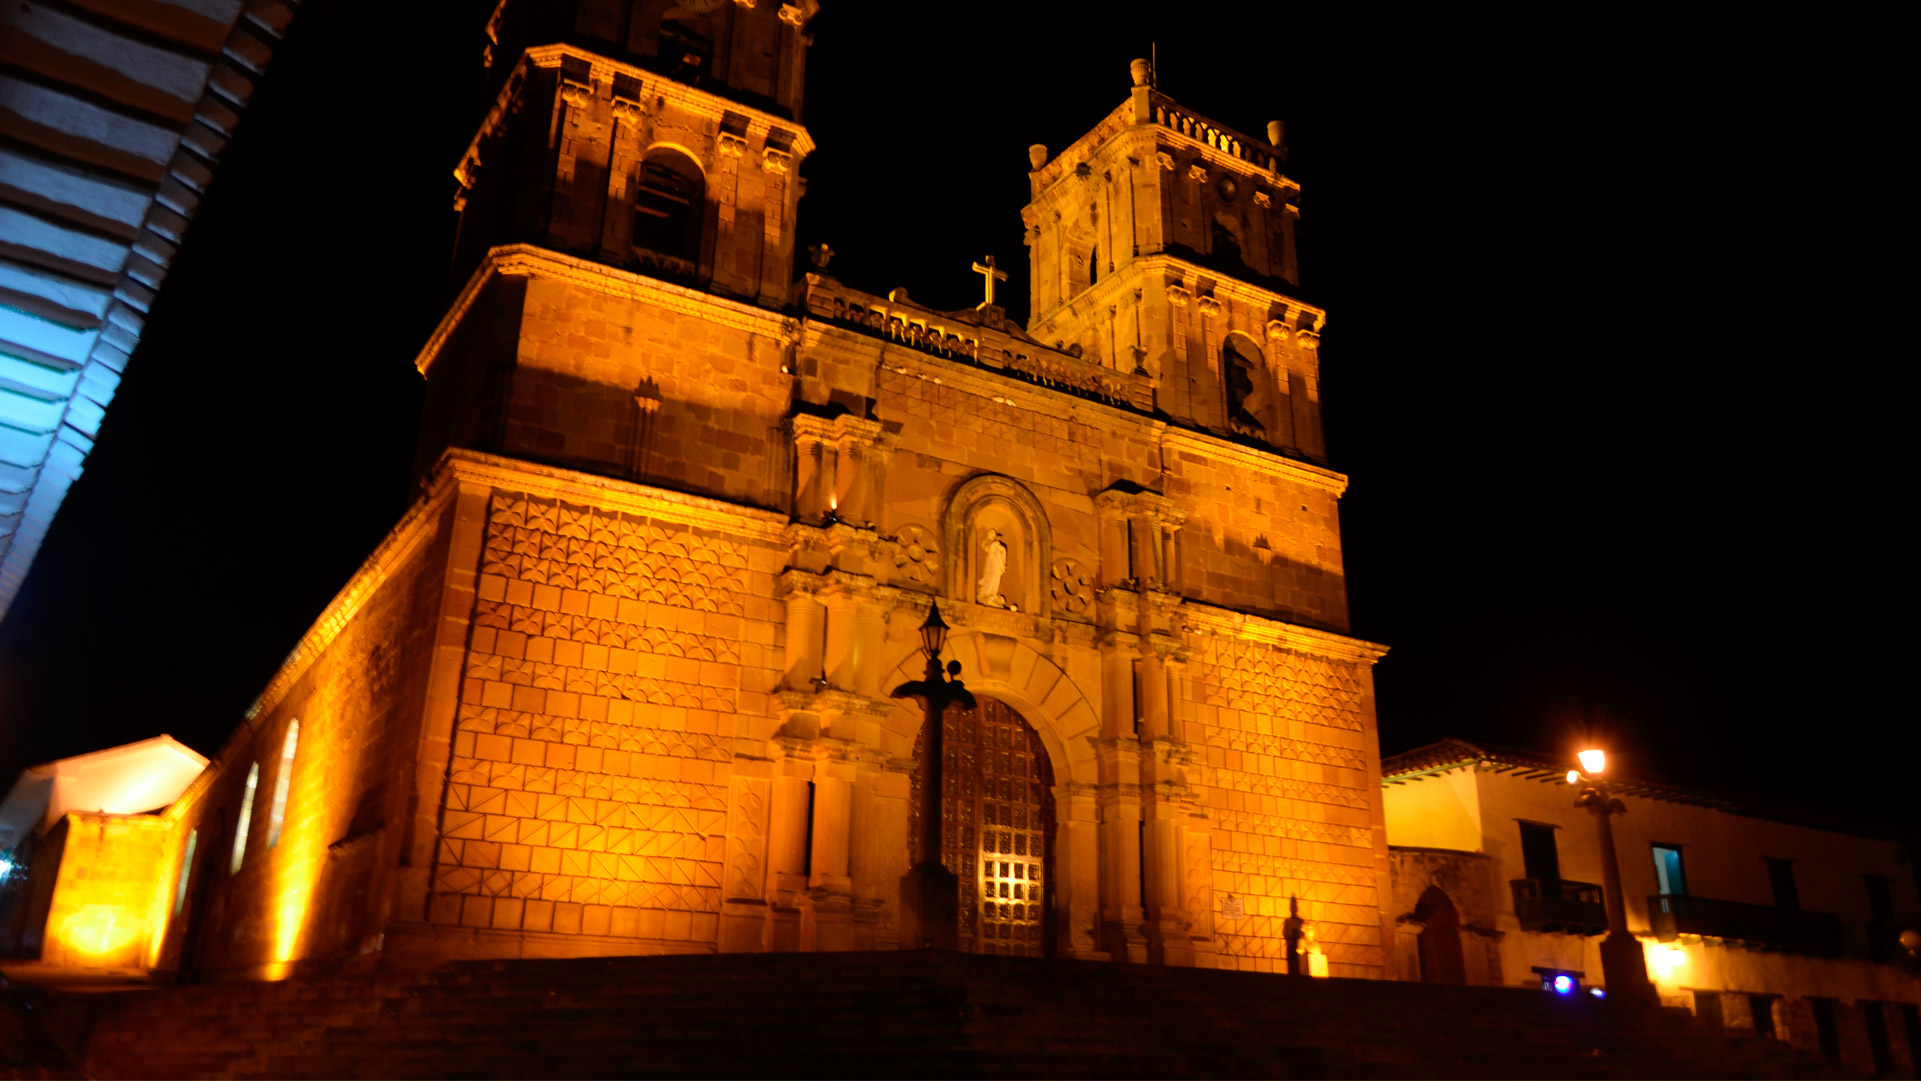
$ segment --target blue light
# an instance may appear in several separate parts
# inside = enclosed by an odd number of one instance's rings
[[[1557,993],[1564,995],[1571,994],[1574,990],[1575,985],[1573,979],[1566,975],[1556,975],[1553,980],[1553,990]]]
[[[1589,988],[1589,992],[1594,998],[1601,999],[1607,997],[1605,992],[1601,987]]]

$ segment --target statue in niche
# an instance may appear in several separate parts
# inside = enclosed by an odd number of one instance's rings
[[[983,573],[977,584],[977,600],[983,605],[1012,609],[1001,592],[1001,585],[1007,563],[1007,547],[998,530],[988,529],[982,546],[983,556]]]
[[[1237,337],[1230,337],[1223,348],[1223,366],[1228,392],[1228,420],[1230,428],[1237,433],[1263,439],[1268,439],[1268,415],[1272,410],[1272,401],[1266,385],[1267,381],[1264,365],[1252,347]]]

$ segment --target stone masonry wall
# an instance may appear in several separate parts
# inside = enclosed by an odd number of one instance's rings
[[[775,636],[784,611],[772,598],[779,555],[712,531],[498,490],[493,496],[434,879],[431,919],[435,924],[642,940],[609,953],[713,943],[717,934],[729,770],[737,715],[764,715],[781,666]]]
[[[1331,975],[1377,976],[1383,963],[1380,910],[1365,755],[1373,708],[1366,671],[1357,664],[1335,662],[1262,644],[1211,637],[1201,639],[1189,664],[1186,739],[1204,751],[1208,768],[1214,922],[1218,965],[1260,971],[1286,971],[1282,925],[1292,896],[1328,954]],[[1245,915],[1231,919],[1223,907],[1229,894],[1239,898]]]

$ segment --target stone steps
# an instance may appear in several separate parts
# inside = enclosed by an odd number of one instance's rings
[[[1785,1044],[1728,1036],[1673,1013],[1516,988],[1454,988],[1355,980],[1295,980],[1263,974],[921,953],[632,958],[458,963],[415,980],[371,977],[181,988],[123,994],[95,1023],[86,1065],[99,1077],[487,1077],[722,1076],[1233,1077],[1829,1077],[1835,1068]]]

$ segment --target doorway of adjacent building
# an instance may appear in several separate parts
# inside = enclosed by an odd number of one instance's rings
[[[1466,981],[1458,911],[1448,895],[1437,887],[1429,886],[1420,897],[1414,912],[1415,919],[1425,924],[1417,939],[1422,982],[1442,984],[1464,985]]]
[[[1050,952],[1054,937],[1052,907],[1054,814],[1052,766],[1038,734],[1012,707],[983,695],[974,711],[947,710],[944,731],[942,862],[960,878],[960,947],[962,951],[1021,956],[1043,956]],[[924,733],[915,745],[916,768],[910,805],[910,863],[919,861],[919,805],[926,774]]]

